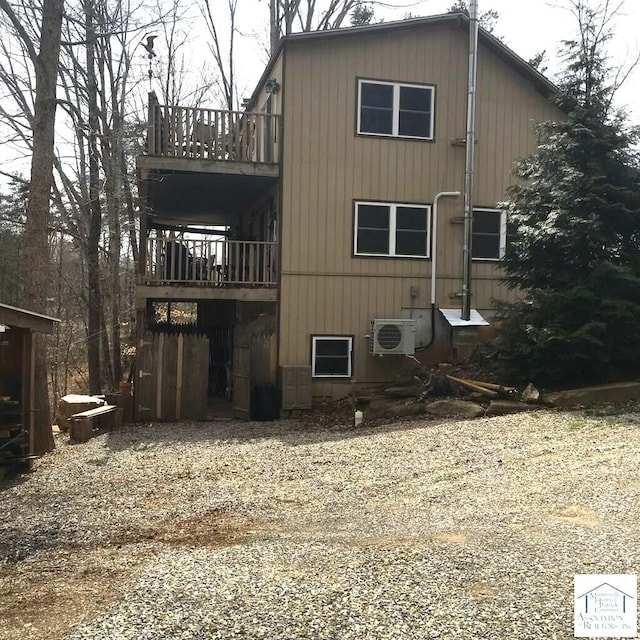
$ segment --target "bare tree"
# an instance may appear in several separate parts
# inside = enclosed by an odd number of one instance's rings
[[[130,169],[123,142],[128,104],[130,55],[126,47],[133,48],[132,37],[139,38],[122,17],[129,15],[126,0],[107,3],[103,0],[85,1],[78,5],[68,4],[69,12],[64,31],[62,63],[60,67],[61,106],[64,117],[58,132],[59,152],[54,159],[57,181],[54,185],[53,196],[64,227],[64,234],[75,242],[82,257],[87,289],[82,295],[86,315],[88,338],[86,342],[89,359],[93,392],[99,391],[104,380],[109,387],[115,387],[121,374],[120,357],[120,342],[121,218],[126,219],[130,240],[128,248],[133,252],[137,247]],[[0,39],[0,50],[5,54],[0,62],[0,78],[13,102],[13,109],[7,99],[0,106],[0,120],[11,129],[11,138],[28,150],[33,149],[29,125],[33,120],[33,105],[30,101],[32,78],[28,54],[21,57]],[[21,17],[24,28],[34,30],[33,14],[28,12],[31,4],[25,3]],[[108,243],[103,234],[103,212],[109,227]]]
[[[131,78],[132,61],[142,35],[150,26],[148,22],[135,24],[134,15],[127,0],[83,0],[76,15],[69,20],[61,78],[65,99],[63,105],[68,118],[74,152],[73,175],[69,176],[69,162],[59,162],[57,168],[63,190],[59,193],[60,201],[74,212],[71,217],[78,226],[77,239],[86,263],[87,283],[86,299],[87,315],[87,347],[90,389],[95,393],[104,386],[114,390],[122,378],[121,301],[123,243],[121,230],[124,223],[128,231],[129,243],[124,247],[137,258],[137,239],[132,188],[132,163],[126,154],[138,152],[138,147],[126,138],[136,130],[134,123],[128,122],[130,102],[137,83]]]
[[[127,88],[130,67],[130,57],[127,52],[126,41],[127,29],[118,30],[118,26],[125,26],[129,16],[128,10],[123,12],[122,3],[117,3],[114,9],[114,16],[110,15],[103,2],[100,6],[100,22],[108,25],[115,34],[113,38],[121,55],[114,55],[111,38],[106,38],[98,51],[98,66],[102,89],[100,93],[101,107],[99,111],[100,125],[102,131],[101,144],[102,164],[105,176],[104,186],[108,225],[109,300],[111,309],[109,325],[111,339],[110,354],[110,366],[106,368],[106,378],[115,391],[122,377],[120,318],[120,296],[121,280],[120,273],[121,251],[121,214],[124,193],[123,182],[128,182],[128,176],[122,172],[122,167],[126,90],[118,91],[118,87]],[[103,347],[103,359],[107,363],[107,349]],[[112,91],[105,91],[108,86]]]
[[[63,0],[43,0],[39,48],[36,54],[36,44],[6,0],[0,0],[0,7],[9,19],[28,54],[35,71],[35,102],[32,127],[33,143],[30,186],[25,227],[25,260],[29,267],[26,271],[24,296],[25,306],[36,312],[45,313],[49,278],[48,228],[50,213],[50,202],[53,179],[56,99],[56,88],[61,38],[61,28],[63,16]],[[36,339],[35,382],[35,419],[31,426],[34,431],[34,452],[39,454],[51,450],[54,446],[50,425],[46,361],[46,342],[39,335]]]
[[[220,80],[220,86],[226,108],[231,111],[238,107],[236,95],[235,78],[235,67],[234,50],[236,31],[236,15],[238,0],[227,0],[228,22],[227,42],[223,42],[222,38],[211,8],[210,0],[202,0],[202,13],[211,38],[210,48]]]
[[[142,150],[144,125],[137,116],[141,95],[145,90],[145,69],[140,45],[144,37],[158,29],[173,29],[186,51],[187,31],[183,25],[175,26],[184,18],[181,10],[172,11],[159,2],[157,12],[139,4],[132,8],[129,0],[68,0],[64,17],[58,80],[60,106],[55,154],[52,160],[55,172],[52,195],[55,205],[52,231],[57,232],[52,263],[55,267],[57,287],[50,286],[51,296],[64,302],[55,309],[73,325],[58,341],[54,363],[65,368],[64,374],[51,373],[55,388],[66,389],[75,379],[81,384],[87,380],[87,360],[90,364],[91,392],[117,385],[122,375],[121,354],[125,351],[120,334],[121,321],[131,319],[131,256],[137,257],[137,242],[133,158]],[[15,46],[13,37],[0,38],[0,81],[5,93],[0,105],[3,143],[8,143],[26,158],[34,150],[34,48],[26,45],[39,41],[39,0],[23,0],[10,6],[19,14],[13,21],[6,16],[7,0],[1,0],[0,27],[17,34],[19,25],[23,31]],[[181,74],[190,64],[175,65],[174,48],[169,46],[172,81],[175,93],[198,98],[212,85],[182,82]],[[71,261],[59,255],[72,247],[75,260]],[[84,365],[76,356],[86,347]],[[86,331],[86,337],[78,341],[78,331]],[[5,166],[0,171],[10,176],[10,168]],[[47,254],[42,251],[38,254],[46,260]],[[128,292],[126,297],[121,293],[124,286]]]
[[[565,54],[565,60],[568,64],[566,76],[570,77],[575,84],[582,85],[586,101],[602,96],[590,96],[597,81],[598,71],[606,73],[611,79],[607,88],[608,97],[605,102],[607,112],[609,116],[617,93],[629,78],[640,62],[640,54],[637,50],[634,55],[629,55],[624,63],[611,66],[607,57],[598,60],[598,55],[607,48],[613,36],[616,22],[622,18],[625,5],[625,0],[605,0],[595,3],[584,0],[565,0],[559,5],[572,15],[578,27],[578,34],[574,39],[562,41],[566,51],[578,51],[575,55]],[[561,85],[565,86],[567,78],[561,78]],[[598,69],[598,62],[602,68]]]
[[[341,27],[351,12],[362,4],[361,0],[330,0],[321,7],[316,0],[270,0],[271,36],[271,48],[273,53],[281,36],[290,34],[294,31],[308,31],[332,29]]]
[[[158,18],[160,32],[158,50],[149,55],[149,63],[154,58],[157,79],[160,85],[163,103],[171,105],[188,104],[195,107],[200,106],[205,100],[210,99],[215,83],[216,72],[211,70],[208,64],[195,64],[191,54],[191,47],[193,24],[196,17],[191,12],[192,6],[185,6],[184,0],[172,0],[168,3],[164,0],[158,0],[154,10]],[[198,19],[204,18],[208,26],[207,8],[200,4]]]
[[[100,339],[102,324],[102,301],[100,289],[99,245],[102,226],[102,207],[100,199],[100,158],[98,148],[99,118],[98,105],[98,90],[96,74],[96,42],[97,38],[94,0],[83,0],[85,39],[86,90],[88,113],[87,124],[88,164],[89,219],[88,248],[87,252],[88,264],[88,353],[89,391],[93,394],[99,394],[102,390],[101,378]]]
[[[350,26],[362,26],[370,23],[374,19],[374,6],[405,8],[413,6],[419,2],[402,2],[397,5],[390,1],[382,0],[326,0],[322,2],[315,0],[269,0],[270,10],[270,38],[271,54],[275,51],[281,37],[299,31],[303,32],[341,28],[347,24],[348,17]]]

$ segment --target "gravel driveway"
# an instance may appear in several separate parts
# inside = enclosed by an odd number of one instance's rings
[[[31,638],[164,640],[213,638],[278,639],[556,639],[572,638],[574,573],[638,573],[640,566],[640,482],[640,414],[599,417],[542,411],[535,413],[467,421],[415,422],[374,428],[314,430],[312,423],[212,423],[140,426],[101,436],[83,445],[69,446],[61,439],[57,450],[38,463],[36,472],[0,492],[0,638]]]

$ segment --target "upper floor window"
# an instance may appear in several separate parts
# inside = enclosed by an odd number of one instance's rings
[[[430,206],[422,205],[369,202],[355,202],[354,242],[354,255],[402,257],[429,257],[430,239]]]
[[[503,258],[505,254],[507,241],[507,221],[506,212],[501,210],[482,208],[474,208],[473,212],[472,243],[472,258],[479,260],[499,260]]]
[[[358,112],[357,133],[361,134],[433,140],[434,90],[434,86],[366,80],[358,80]]]

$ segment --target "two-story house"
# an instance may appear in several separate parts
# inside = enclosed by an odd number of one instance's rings
[[[228,361],[226,374],[239,415],[247,415],[250,392],[256,383],[279,384],[283,408],[304,407],[314,398],[338,398],[388,381],[407,368],[452,357],[452,336],[460,303],[463,257],[463,197],[442,197],[435,225],[433,203],[440,192],[463,192],[465,179],[465,149],[469,20],[459,13],[389,23],[292,35],[282,39],[244,112],[232,112],[150,104],[148,152],[137,160],[143,204],[137,305],[140,335],[151,325],[152,305],[160,301],[198,302],[198,325],[211,342],[209,358]],[[472,289],[475,325],[490,319],[494,300],[512,296],[501,284],[499,262],[507,242],[505,214],[497,208],[511,182],[512,163],[535,150],[534,122],[563,117],[549,99],[555,87],[497,39],[481,29],[479,40],[474,197]],[[157,374],[144,370],[140,385],[152,387]],[[254,328],[262,328],[262,337],[253,339]],[[431,280],[436,248],[437,272]]]

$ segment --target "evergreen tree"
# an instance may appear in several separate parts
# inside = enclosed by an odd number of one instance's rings
[[[499,19],[499,14],[495,9],[490,9],[479,14],[479,23],[482,28],[491,33],[493,33],[496,25]],[[468,18],[470,14],[467,0],[457,0],[448,8],[447,13],[464,13]]]
[[[374,17],[374,11],[370,6],[363,2],[357,2],[351,14],[351,26],[362,26],[370,24]]]
[[[27,183],[12,180],[7,186],[7,194],[0,194],[0,302],[19,307],[24,306],[24,226],[29,187]]]
[[[546,58],[546,50],[542,50],[528,60],[528,64],[538,71],[542,74],[546,73],[548,68],[545,62]]]
[[[507,284],[524,292],[523,300],[502,306],[499,312],[502,329],[496,341],[506,375],[543,384],[562,385],[610,380],[640,374],[640,167],[632,149],[636,139],[621,114],[613,112],[611,105],[614,89],[608,80],[605,47],[608,35],[603,27],[610,19],[577,0],[572,4],[580,25],[579,39],[565,42],[567,68],[556,100],[567,119],[540,124],[537,128],[538,148],[534,155],[520,162],[513,171],[518,182],[510,188],[505,206],[513,234],[504,263]]]

